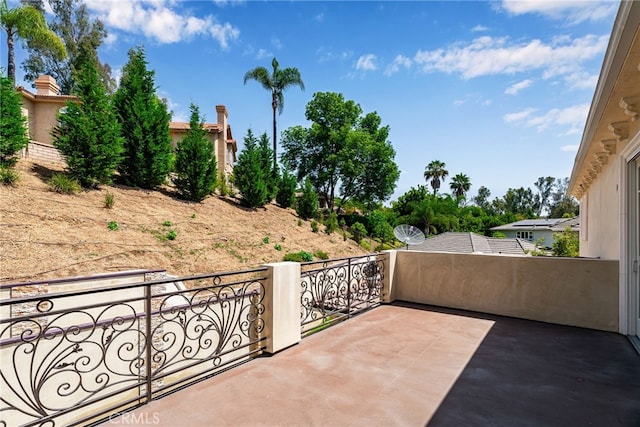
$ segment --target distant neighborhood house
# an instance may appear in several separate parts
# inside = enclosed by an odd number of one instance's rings
[[[551,248],[554,242],[554,233],[565,231],[567,228],[579,234],[580,222],[579,216],[572,218],[529,219],[490,228],[492,232],[498,231],[505,234],[507,238],[515,238],[524,240],[530,242],[540,242],[542,247]]]
[[[41,75],[34,82],[36,89],[36,94],[22,87],[17,88],[22,97],[22,111],[28,122],[29,143],[27,148],[21,153],[23,157],[33,160],[55,163],[65,163],[64,158],[55,147],[51,133],[57,122],[58,113],[70,101],[77,101],[78,97],[67,95],[61,95],[56,81],[53,77],[46,75]],[[213,145],[217,160],[218,174],[224,173],[229,174],[232,170],[236,160],[237,144],[232,135],[231,128],[228,122],[228,111],[224,105],[216,105],[217,123],[206,123],[202,126],[207,132],[207,137]],[[189,123],[181,122],[170,122],[169,127],[173,147],[185,136],[189,128]]]
[[[426,239],[423,243],[409,246],[410,250],[429,252],[468,253],[496,254],[525,255],[536,249],[534,244],[528,241],[517,238],[492,238],[470,232],[446,232]]]

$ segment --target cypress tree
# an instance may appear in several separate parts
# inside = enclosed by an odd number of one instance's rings
[[[15,89],[13,81],[4,75],[0,77],[0,166],[9,167],[13,166],[17,160],[16,153],[20,150],[27,146],[28,142],[26,119],[22,114],[21,107],[21,96]]]
[[[199,202],[212,192],[215,186],[217,173],[217,164],[213,144],[205,137],[206,133],[200,116],[199,109],[195,104],[191,104],[190,128],[185,138],[178,143],[176,150],[175,176],[173,181],[182,198],[192,201]]]
[[[290,172],[285,168],[279,180],[278,189],[276,197],[276,201],[280,207],[287,208],[293,206],[295,202],[295,193],[297,182],[295,175]]]
[[[259,142],[259,148],[261,160],[261,165],[267,189],[267,202],[269,202],[276,196],[277,190],[277,169],[274,168],[273,163],[273,151],[270,147],[270,142],[266,132],[261,135]]]
[[[314,189],[308,177],[304,184],[302,196],[297,200],[296,211],[301,218],[306,219],[314,218],[318,212],[318,196]]]
[[[139,47],[128,51],[129,61],[124,67],[119,89],[114,96],[117,115],[122,127],[122,134],[124,138],[124,158],[118,169],[124,183],[130,185],[147,189],[154,189],[163,183],[171,169],[172,157],[172,149],[169,128],[170,116],[167,111],[165,104],[158,98],[154,81],[154,72],[148,70],[143,48]]]
[[[80,102],[68,102],[65,108],[58,116],[58,125],[54,131],[54,144],[66,159],[68,173],[80,183],[84,188],[94,188],[101,184],[110,183],[113,175],[119,163],[122,159],[123,145],[123,140],[120,134],[120,127],[113,109],[111,101],[101,80],[94,60],[88,58],[83,64],[79,72],[76,87]]]
[[[261,151],[257,144],[257,140],[249,128],[247,135],[244,139],[245,147],[238,157],[237,163],[234,168],[234,177],[235,185],[240,193],[241,197],[241,202],[245,207],[254,208],[263,206],[267,203],[268,195],[268,191],[262,162]]]

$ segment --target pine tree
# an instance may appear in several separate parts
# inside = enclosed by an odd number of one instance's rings
[[[318,196],[312,185],[310,180],[307,178],[304,186],[302,195],[297,201],[296,207],[296,211],[301,218],[306,219],[314,218],[318,212]]]
[[[79,182],[84,188],[94,188],[101,184],[110,183],[113,175],[119,163],[122,159],[123,145],[123,140],[120,134],[120,126],[117,120],[111,101],[101,80],[94,60],[88,59],[81,67],[76,85],[80,102],[69,102],[58,118],[59,123],[54,132],[54,144],[65,157],[69,174]]]
[[[263,206],[267,203],[268,193],[262,162],[261,152],[256,139],[250,128],[244,140],[245,147],[238,157],[237,163],[234,168],[234,179],[235,185],[240,193],[242,204],[250,208],[254,208]]]
[[[192,103],[190,107],[191,112],[190,123],[190,128],[185,138],[178,143],[175,154],[176,158],[175,168],[176,176],[172,179],[182,198],[192,201],[200,202],[212,192],[216,184],[217,164],[213,145],[206,137],[206,130],[204,129],[198,106]]]
[[[278,179],[277,174],[277,169],[274,169],[273,164],[273,151],[270,147],[269,139],[265,131],[261,136],[259,142],[259,148],[261,159],[261,163],[264,174],[265,182],[267,189],[268,198],[267,202],[270,202],[276,196]]]
[[[0,166],[9,167],[13,166],[17,160],[16,153],[23,148],[27,146],[28,142],[26,119],[22,114],[21,107],[21,95],[16,91],[12,80],[6,76],[0,76]]]
[[[295,192],[297,184],[297,180],[294,174],[293,174],[286,169],[284,169],[281,176],[279,178],[278,188],[276,197],[276,201],[279,206],[286,208],[293,206],[295,203]]]
[[[154,81],[154,72],[148,70],[144,50],[140,47],[129,51],[129,62],[125,65],[119,88],[114,96],[116,109],[122,128],[122,134],[124,138],[124,158],[118,169],[124,183],[147,189],[154,189],[163,183],[171,169],[172,157],[172,149],[169,128],[170,116],[167,111],[165,104],[158,98]]]

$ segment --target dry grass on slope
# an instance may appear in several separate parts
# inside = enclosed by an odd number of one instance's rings
[[[0,236],[0,282],[4,283],[93,274],[135,269],[166,269],[168,273],[181,276],[252,268],[268,262],[281,261],[285,253],[303,250],[311,253],[322,250],[332,258],[363,254],[364,250],[351,240],[344,241],[341,234],[313,233],[308,221],[299,226],[295,211],[271,205],[254,211],[242,208],[231,198],[210,197],[201,203],[184,202],[172,197],[170,188],[159,191],[149,191],[120,186],[108,187],[75,195],[65,195],[52,192],[46,182],[56,168],[21,160],[16,167],[21,176],[16,187],[0,186],[0,224],[3,231]],[[114,195],[114,207],[106,210],[104,203],[107,191]],[[175,240],[166,239],[170,229],[176,232]],[[113,231],[108,228],[110,222],[117,223],[118,229]]]

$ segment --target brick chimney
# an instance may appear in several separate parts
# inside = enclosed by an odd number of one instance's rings
[[[60,90],[55,79],[48,75],[40,75],[34,82],[37,89],[37,95],[54,96],[59,95]]]

